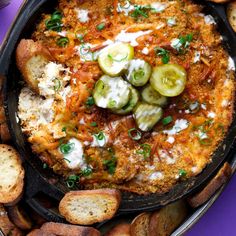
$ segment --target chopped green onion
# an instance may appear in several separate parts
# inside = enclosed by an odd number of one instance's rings
[[[100,23],[100,24],[96,26],[96,28],[98,31],[102,31],[105,27],[106,23],[105,25],[105,22],[104,22]]]
[[[83,176],[87,176],[91,175],[93,171],[91,167],[87,167],[86,169],[81,170],[81,175]]]
[[[66,47],[68,45],[69,41],[70,40],[66,37],[62,37],[57,40],[57,45],[61,47]]]
[[[54,21],[60,21],[62,18],[62,13],[61,12],[57,10],[57,11],[54,12],[51,16],[51,20]]]
[[[130,138],[136,141],[141,139],[142,137],[142,133],[138,130],[136,128],[132,128],[128,130],[128,134]]]
[[[76,184],[76,182],[80,180],[80,177],[76,175],[70,175],[67,179],[66,181],[68,188],[74,188]]]
[[[59,32],[62,30],[62,25],[61,18],[62,20],[62,15],[59,11],[55,11],[51,16],[51,18],[46,20],[45,23],[46,28],[49,30],[51,30]]]
[[[91,96],[90,98],[89,96],[86,102],[86,105],[89,106],[89,107],[94,105],[95,103],[94,98]]]
[[[68,128],[64,127],[62,128],[62,132],[66,132],[66,129]]]
[[[62,158],[65,160],[69,163],[70,163],[72,162],[68,159],[66,158]]]
[[[83,56],[89,54],[87,53],[92,53],[90,52],[91,48],[89,45],[87,45],[83,44],[80,48],[80,54]]]
[[[97,126],[97,123],[96,122],[92,122],[91,121],[90,126],[95,127]]]
[[[57,91],[61,88],[61,81],[57,78],[55,78],[54,81],[54,90]]]
[[[162,123],[163,125],[167,125],[171,123],[173,120],[172,116],[168,116],[162,119]]]
[[[61,144],[59,148],[61,152],[61,153],[66,154],[68,154],[72,152],[75,146],[75,144],[73,143],[68,143],[66,144]]]
[[[140,145],[141,149],[136,151],[138,152],[136,153],[143,155],[144,159],[146,159],[150,157],[151,153],[151,146],[148,144],[142,144]]]
[[[156,54],[156,55],[161,56],[162,56],[162,62],[163,64],[167,64],[169,61],[170,60],[169,51],[162,48],[156,47],[155,46],[154,50]]]
[[[179,171],[179,177],[184,177],[188,174],[187,173],[185,170],[181,169]]]
[[[208,146],[212,144],[212,140],[209,138],[205,138],[203,139],[199,138],[198,141],[199,139],[199,143],[205,146]]]
[[[120,59],[116,58],[115,59],[112,55],[108,54],[108,58],[112,60],[112,61],[119,62],[123,61],[127,58],[128,54],[127,53],[125,57],[124,55],[124,57]]]
[[[105,166],[109,174],[113,175],[114,174],[116,169],[117,161],[115,157],[113,157],[109,160],[104,160],[103,163]]]
[[[143,16],[144,18],[148,18],[148,11],[153,9],[149,6],[134,5],[134,10],[131,14],[131,17],[135,18],[137,20],[139,16]]]
[[[47,163],[43,163],[43,169],[47,169],[48,168],[48,164]]]
[[[96,139],[100,141],[105,139],[105,136],[103,132],[101,130],[99,133],[94,135]]]

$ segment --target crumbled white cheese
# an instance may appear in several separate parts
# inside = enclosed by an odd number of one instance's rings
[[[211,118],[215,118],[216,114],[213,112],[209,112],[207,116],[207,117]]]
[[[204,132],[203,132],[200,130],[198,130],[197,135],[198,136],[200,140],[207,139],[208,137],[208,135]]]
[[[167,151],[163,149],[159,149],[158,152],[158,153],[160,157],[161,158],[165,160],[167,164],[173,164],[177,161],[172,157],[171,157]]]
[[[175,26],[176,24],[176,19],[173,17],[171,17],[167,19],[167,25],[170,26]]]
[[[216,23],[214,19],[211,15],[205,15],[204,18],[205,23],[208,24],[216,24]]]
[[[196,51],[194,55],[194,57],[193,62],[196,63],[200,61],[200,59],[201,55],[199,51]]]
[[[221,104],[222,107],[225,107],[229,105],[229,104],[228,100],[226,100],[224,99]]]
[[[142,52],[144,55],[148,55],[149,53],[149,49],[146,47],[145,46],[142,50]]]
[[[59,34],[57,35],[64,37],[66,37],[67,33],[66,31],[62,31],[57,33]]]
[[[201,104],[201,108],[204,110],[206,110],[206,104]]]
[[[76,54],[80,56],[80,60],[83,62],[89,61],[93,61],[97,60],[98,56],[100,52],[99,50],[94,52],[91,51],[91,48],[95,47],[97,45],[93,45],[89,43],[84,43],[86,44],[82,44],[78,46],[75,46],[74,49],[76,53]]]
[[[151,30],[143,31],[133,32],[129,33],[125,31],[127,30],[122,30],[115,38],[116,41],[123,42],[128,42],[132,45],[130,46],[138,46],[138,42],[135,40],[141,36],[149,34],[153,31]]]
[[[163,11],[167,8],[168,4],[167,3],[159,2],[153,2],[155,3],[151,3],[151,7],[153,12],[159,13]]]
[[[126,1],[124,5],[121,5],[119,2],[117,8],[117,12],[120,12],[118,13],[124,12],[124,15],[128,16],[130,14],[128,13],[132,11],[136,8],[134,8],[134,5],[133,5],[128,1]]]
[[[168,136],[167,140],[165,140],[171,144],[173,144],[175,142],[175,138],[171,136]]]
[[[188,110],[185,110],[185,113],[188,114],[190,113],[190,110],[186,109]]]
[[[179,51],[182,45],[181,41],[177,38],[175,38],[171,40],[171,47],[177,50],[178,51]]]
[[[103,131],[103,136],[100,140],[98,136],[100,134],[94,134],[93,136],[93,140],[91,144],[92,147],[104,147],[108,141],[109,140],[109,136],[105,133]]]
[[[185,129],[188,128],[189,124],[189,122],[187,120],[183,119],[177,119],[175,122],[174,126],[169,130],[165,130],[162,132],[169,135],[173,135],[176,134]]]
[[[88,14],[89,14],[88,10],[84,9],[75,9],[77,13],[77,16],[79,20],[81,23],[85,23],[89,21],[89,19]]]
[[[199,168],[195,166],[191,168],[191,170],[193,173],[197,173],[198,169]]]
[[[231,56],[230,58],[229,56],[228,61],[228,68],[226,69],[231,70],[235,71],[235,64]]]
[[[155,172],[150,175],[149,176],[149,180],[152,180],[150,181],[155,180],[159,180],[164,178],[163,174],[160,172]]]
[[[85,125],[85,121],[84,118],[81,118],[79,122],[80,125]]]
[[[84,159],[83,154],[83,147],[80,141],[74,138],[73,138],[69,140],[68,144],[71,145],[71,150],[69,153],[65,154],[63,154],[64,158],[64,161],[69,168],[72,169],[81,168],[79,169],[84,169],[88,166],[87,165]],[[59,147],[58,151],[59,150],[61,152]]]
[[[70,85],[69,85],[65,87],[64,88],[64,89],[59,92],[60,95],[62,100],[63,100],[66,105],[66,100],[67,96],[69,96],[70,95],[72,90],[71,89]]]
[[[86,146],[90,145],[90,142],[86,141],[85,141],[82,143]]]

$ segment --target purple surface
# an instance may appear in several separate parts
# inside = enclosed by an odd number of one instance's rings
[[[236,200],[235,202],[236,196],[236,176],[234,176],[231,181],[228,185],[225,190],[215,203],[209,210],[188,232],[185,236],[232,236],[236,235]],[[0,43],[1,43],[14,18],[19,7],[23,0],[12,0],[11,4],[5,8],[0,10]]]

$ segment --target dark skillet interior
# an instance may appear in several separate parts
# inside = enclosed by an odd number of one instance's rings
[[[26,198],[33,207],[40,209],[43,214],[47,214],[47,210],[40,206],[34,197],[37,193],[42,192],[56,200],[60,200],[65,192],[69,191],[64,181],[50,170],[43,169],[43,165],[39,158],[32,154],[30,147],[22,133],[16,118],[18,95],[21,87],[20,82],[20,74],[16,67],[15,58],[15,49],[18,43],[21,38],[29,38],[41,14],[46,12],[51,13],[58,2],[55,0],[42,0],[40,1],[28,0],[22,9],[9,35],[2,48],[0,56],[0,75],[7,78],[4,90],[5,96],[4,103],[7,116],[7,120],[12,137],[15,145],[19,151],[23,159],[26,160],[27,176],[26,183]],[[214,153],[212,163],[205,168],[201,174],[184,182],[179,183],[169,192],[165,194],[152,194],[145,196],[141,196],[127,192],[123,192],[122,202],[118,213],[124,213],[147,210],[153,210],[171,202],[186,196],[196,191],[206,183],[216,172],[226,159],[231,146],[234,140],[236,133],[236,121],[235,116],[231,127],[224,141]],[[223,6],[212,4],[204,1],[206,13],[213,15],[218,25],[218,29],[223,37],[224,44],[229,53],[234,60],[236,59],[236,38],[233,32],[227,22]],[[62,219],[56,217],[52,219],[57,221]],[[204,3],[198,0],[198,3]]]

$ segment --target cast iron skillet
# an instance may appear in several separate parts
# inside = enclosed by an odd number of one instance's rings
[[[51,13],[57,4],[57,0],[26,0],[22,7],[12,28],[2,46],[0,56],[0,76],[5,77],[4,94],[4,105],[7,117],[7,120],[12,138],[15,145],[25,162],[26,174],[26,184],[25,199],[34,209],[48,220],[61,222],[65,221],[60,215],[45,208],[36,198],[37,194],[41,193],[45,194],[58,202],[62,198],[65,192],[69,191],[64,181],[50,170],[45,170],[39,158],[32,154],[30,147],[22,133],[16,117],[18,97],[19,92],[21,87],[20,82],[20,74],[16,67],[15,58],[15,49],[21,38],[29,38],[34,28],[35,24],[39,19],[41,14],[45,12]],[[178,184],[169,192],[165,194],[152,194],[145,196],[140,196],[136,194],[125,192],[122,193],[122,201],[119,209],[118,214],[128,213],[132,213],[140,211],[154,210],[174,201],[184,197],[195,192],[205,185],[223,164],[227,158],[231,146],[234,141],[236,133],[236,119],[235,116],[233,122],[225,139],[214,153],[212,161],[199,175],[184,182]],[[207,2],[196,1],[205,6],[204,12],[210,14],[216,19],[218,29],[223,37],[223,41],[226,49],[236,62],[236,38],[226,19],[224,7]]]

